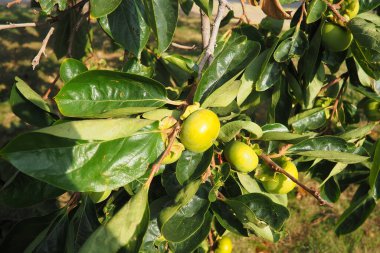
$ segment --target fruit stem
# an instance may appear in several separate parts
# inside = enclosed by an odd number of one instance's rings
[[[327,0],[323,0],[327,5],[332,12],[333,12],[335,16],[345,24],[348,22],[338,11],[336,8],[336,7],[340,5],[339,4],[335,5],[336,4],[332,4]]]
[[[169,137],[168,142],[168,144],[165,150],[158,161],[152,165],[152,168],[150,174],[146,183],[145,182],[145,187],[148,188],[149,188],[150,185],[153,179],[153,178],[158,171],[160,167],[162,162],[165,158],[167,156],[168,156],[176,138],[176,137],[180,130],[180,123],[181,122],[177,121],[173,128],[172,132]]]
[[[299,186],[314,197],[315,198],[316,198],[321,206],[327,206],[332,207],[334,206],[330,203],[324,200],[320,195],[319,191],[313,189],[308,187],[302,183],[290,174],[287,172],[280,166],[274,162],[271,158],[264,154],[260,154],[259,157],[269,166],[276,172],[283,174],[290,179]]]

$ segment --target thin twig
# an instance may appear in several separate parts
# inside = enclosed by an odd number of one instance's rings
[[[241,5],[242,9],[242,17],[245,17],[247,23],[250,24],[251,22],[251,21],[248,16],[247,13],[245,3],[246,0],[240,0]]]
[[[9,8],[16,4],[19,4],[23,1],[21,0],[14,0],[8,3],[7,4],[7,8]]]
[[[259,155],[259,157],[276,172],[283,174],[302,188],[307,192],[310,194],[319,201],[320,205],[325,205],[331,207],[333,205],[323,199],[322,198],[320,195],[319,191],[312,189],[308,187],[302,183],[297,179],[287,172],[281,167],[277,164],[270,158],[266,155],[264,154]]]
[[[53,33],[55,28],[53,27],[51,27],[44,40],[43,41],[42,45],[38,53],[34,59],[33,58],[32,63],[33,71],[35,68],[39,63],[40,59],[43,53],[46,56],[45,50],[49,40]]]
[[[208,238],[209,246],[210,250],[209,253],[213,253],[214,251],[214,243],[212,231],[210,229],[209,235],[208,233]]]
[[[339,9],[340,5],[338,4],[336,5],[331,3],[327,0],[323,0],[338,19],[344,23],[347,23],[347,20],[341,15],[337,9],[337,6]]]
[[[171,45],[176,48],[187,50],[192,50],[196,49],[196,45],[188,46],[173,42],[172,43]]]
[[[50,85],[46,92],[44,94],[42,98],[45,100],[47,100],[53,88],[59,79],[60,78],[60,74],[57,74],[56,78],[53,81]]]
[[[335,79],[333,80],[323,87],[321,89],[319,93],[322,93],[332,86],[340,82],[342,79],[347,78],[349,73],[347,72],[344,73]]]
[[[15,28],[20,28],[31,27],[35,27],[39,24],[35,23],[20,23],[18,24],[14,24],[0,25],[0,30],[10,29]]]
[[[211,27],[210,20],[208,16],[201,10],[200,9],[201,21],[201,27],[202,39],[202,43],[203,49],[207,48],[210,39]]]
[[[217,13],[212,30],[208,45],[205,53],[199,64],[199,70],[198,79],[200,79],[202,72],[203,69],[207,61],[211,61],[214,51],[217,37],[221,21],[222,21],[224,12],[228,3],[227,0],[218,0],[219,4]]]
[[[165,157],[169,155],[170,152],[177,135],[179,133],[180,129],[180,121],[176,121],[178,122],[174,125],[173,130],[170,136],[169,137],[169,142],[165,150],[158,161],[154,164],[153,163],[152,168],[149,176],[148,179],[145,184],[145,187],[149,187],[155,175],[158,171],[160,167],[162,162],[165,158]]]
[[[273,158],[278,158],[283,156],[287,153],[285,152],[294,144],[287,144],[283,146],[280,149],[278,154],[273,154],[267,155],[268,157],[272,159]]]

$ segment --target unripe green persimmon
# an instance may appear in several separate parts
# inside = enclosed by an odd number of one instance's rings
[[[279,173],[275,173],[273,177],[270,179],[262,182],[263,185],[266,191],[270,193],[277,194],[286,194],[293,190],[296,185],[293,181],[284,175]],[[298,179],[298,171],[294,163],[289,160],[287,160],[283,158],[278,158],[280,159],[273,159],[276,164],[277,164],[284,169],[284,170],[297,179]],[[267,165],[265,163],[262,167],[264,171],[265,170],[272,171],[272,169]]]
[[[230,238],[226,236],[224,236],[219,240],[217,242],[217,247],[215,251],[215,253],[231,253],[233,248],[232,242]]]
[[[89,192],[89,196],[94,203],[99,203],[103,201],[108,198],[112,191],[111,190],[107,190],[103,192]]]
[[[244,143],[238,141],[234,141],[229,143],[228,143],[225,149],[224,150],[224,155],[228,162],[231,163],[232,167],[236,170],[240,172],[247,173],[252,171],[257,167],[258,163],[258,157],[254,150],[251,147]]]
[[[219,133],[220,129],[220,123],[217,115],[213,112],[207,109],[201,109],[192,113],[187,117],[182,125],[180,135],[180,139],[181,143],[185,146],[185,148],[193,152],[200,153],[205,151],[211,147],[216,139]]]
[[[332,51],[335,52],[343,51],[347,49],[350,45],[353,38],[352,33],[347,30],[346,29],[332,23],[326,23],[323,25],[322,34],[322,41],[325,46]]]
[[[363,109],[366,116],[370,121],[376,121],[380,120],[380,103],[377,101],[370,99],[369,99],[364,102]]]

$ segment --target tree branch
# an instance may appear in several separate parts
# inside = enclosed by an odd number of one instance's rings
[[[227,0],[218,0],[219,4],[217,14],[215,19],[214,24],[207,48],[205,53],[199,64],[199,72],[198,79],[200,79],[202,71],[207,61],[212,61],[210,60],[213,55],[216,43],[216,41],[221,21],[222,21],[224,12],[228,4]]]
[[[177,122],[174,126],[172,132],[169,137],[169,142],[165,150],[158,161],[152,165],[152,168],[149,176],[148,179],[145,184],[145,187],[149,187],[155,175],[158,171],[160,167],[162,162],[165,158],[165,157],[169,155],[170,152],[177,135],[179,133],[180,129],[180,123],[178,120]]]
[[[283,174],[294,182],[299,186],[318,200],[320,205],[325,205],[331,207],[333,205],[323,199],[322,198],[317,190],[312,189],[308,187],[302,183],[297,179],[284,170],[283,168],[278,165],[270,158],[266,155],[264,154],[259,155],[259,157],[276,172]]]
[[[251,21],[248,17],[246,9],[245,2],[247,0],[240,0],[241,5],[242,9],[242,17],[245,17],[247,23],[250,24],[251,22]],[[241,21],[241,18],[240,19]]]
[[[14,0],[8,3],[7,4],[7,8],[9,8],[16,4],[19,4],[23,1],[21,0]]]
[[[35,27],[39,24],[35,23],[20,23],[18,24],[14,24],[0,25],[0,30],[10,29],[15,28],[20,28],[31,27]]]
[[[201,10],[200,9],[201,21],[201,25],[202,39],[202,43],[203,49],[207,48],[210,39],[211,27],[210,20],[208,16]]]
[[[196,45],[188,46],[173,42],[172,43],[171,45],[176,48],[187,50],[193,50],[197,48]]]
[[[341,15],[337,9],[340,5],[339,3],[337,4],[333,4],[331,3],[327,0],[323,0],[327,5],[329,8],[339,20],[343,22],[344,24],[347,23],[347,20]]]
[[[332,86],[338,83],[343,79],[347,78],[349,74],[350,73],[346,72],[344,73],[335,79],[330,82],[326,85],[322,87],[319,93],[322,93]]]
[[[54,31],[55,28],[53,27],[51,27],[44,40],[43,41],[42,45],[37,55],[36,56],[32,61],[32,66],[34,71],[35,67],[39,64],[40,59],[43,53],[46,57],[46,53],[45,52],[47,44]]]
[[[42,98],[45,100],[47,100],[52,90],[56,83],[59,79],[60,78],[60,74],[58,73],[56,77],[50,85],[46,92],[44,94]]]

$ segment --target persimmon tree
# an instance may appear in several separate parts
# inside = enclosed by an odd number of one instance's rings
[[[285,11],[282,5],[295,1],[288,0],[241,1],[242,17],[237,17],[227,0],[210,1],[206,0],[39,0],[41,16],[38,23],[0,24],[0,30],[45,25],[50,27],[39,51],[31,62],[34,69],[44,62],[42,56],[50,40],[55,53],[61,61],[59,77],[64,84],[56,95],[50,87],[45,94],[38,94],[25,82],[17,76],[11,92],[10,101],[13,112],[24,121],[34,127],[13,139],[0,150],[1,174],[0,204],[15,208],[28,207],[66,193],[71,197],[67,204],[50,214],[23,220],[11,228],[0,246],[0,252],[211,252],[229,252],[232,248],[229,238],[217,243],[225,233],[260,237],[276,243],[283,236],[290,213],[287,207],[287,193],[297,186],[313,196],[320,208],[333,208],[343,191],[353,184],[357,189],[349,207],[341,215],[334,229],[337,235],[349,234],[363,224],[374,208],[380,196],[380,143],[372,130],[377,128],[380,118],[380,19],[374,11],[379,5],[378,0],[303,0],[295,12]],[[125,52],[122,69],[90,69],[81,61],[92,49],[91,19]],[[172,41],[180,10],[187,16],[194,5],[199,7],[203,50],[196,60],[166,52],[171,46],[194,51],[193,45],[182,45]],[[259,5],[267,16],[259,25],[251,24],[245,4]],[[320,185],[315,189],[302,182],[298,174],[308,174]],[[290,28],[281,26],[286,19],[290,19]],[[226,25],[224,33],[219,28]]]

